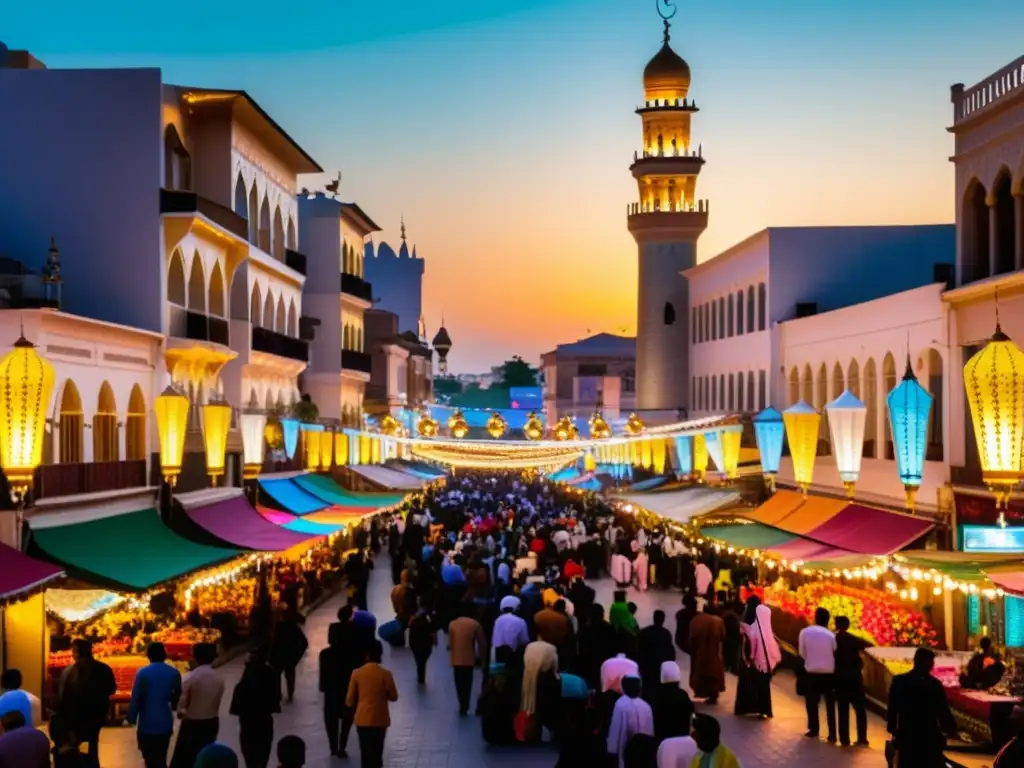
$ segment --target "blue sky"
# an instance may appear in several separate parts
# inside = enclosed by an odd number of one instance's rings
[[[514,353],[533,359],[541,352],[591,332],[634,330],[636,250],[625,226],[625,206],[636,197],[628,167],[640,141],[639,119],[632,111],[642,98],[640,73],[661,42],[654,0],[509,0],[503,3],[342,0],[300,3],[224,0],[166,3],[99,0],[90,4],[44,0],[5,11],[2,40],[13,48],[28,48],[52,67],[160,66],[167,82],[245,89],[327,169],[343,170],[342,196],[358,201],[395,241],[401,214],[427,266],[425,295],[428,327],[434,331],[443,313],[454,342],[451,359],[454,370],[482,370]],[[703,260],[767,225],[925,223],[953,219],[949,84],[972,84],[1023,53],[1024,4],[1013,0],[862,2],[724,0],[678,5],[672,44],[693,68],[692,95],[701,108],[693,127],[707,160],[697,190],[712,201],[711,225],[699,245]]]

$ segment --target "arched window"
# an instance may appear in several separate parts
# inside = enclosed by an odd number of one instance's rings
[[[943,428],[943,409],[941,405],[943,401],[944,391],[943,365],[941,356],[935,349],[929,348],[920,356],[918,368],[920,372],[919,379],[926,387],[934,399],[933,405],[929,414],[929,421],[927,431],[927,442],[926,459],[930,461],[942,461],[944,453]]]
[[[736,293],[736,309],[737,335],[744,335],[744,306],[743,302],[744,296],[742,289]]]
[[[147,451],[146,446],[146,413],[145,402],[139,385],[135,384],[131,392],[129,401],[126,424],[126,461],[145,460]]]
[[[254,282],[250,304],[250,323],[254,326],[258,326],[262,327],[262,299],[259,284]]]
[[[754,286],[752,285],[747,288],[747,307],[746,309],[747,315],[746,327],[749,334],[755,331],[755,293]]]
[[[81,399],[76,385],[69,379],[65,384],[61,400],[59,415],[59,437],[60,441],[59,454],[60,463],[80,463],[84,460],[83,441],[83,412]]]
[[[297,317],[297,313],[294,299],[289,304],[287,324],[287,334],[294,338],[298,338]]]
[[[896,387],[897,383],[895,360],[891,353],[887,353],[883,361],[883,385],[882,392],[883,400],[888,397],[889,393]],[[886,437],[885,455],[883,456],[888,460],[894,460],[895,456],[891,425],[889,418],[884,418]]]
[[[119,455],[119,441],[117,411],[113,393],[108,381],[104,381],[101,386],[98,399],[97,408],[92,421],[93,441],[93,460],[97,462],[118,461]]]
[[[746,410],[752,412],[759,409],[755,401],[755,392],[754,371],[748,371],[747,376],[747,391]]]
[[[249,240],[250,243],[258,246],[259,242],[259,224],[260,208],[257,187],[256,183],[254,182],[249,194],[249,202],[248,206]]]
[[[248,202],[246,188],[241,174],[239,173],[236,182],[234,200],[234,211],[241,217],[248,219]]]
[[[191,190],[191,159],[174,125],[169,123],[165,130],[164,147],[164,188],[171,190]]]
[[[197,251],[192,259],[189,277],[188,292],[188,309],[193,312],[204,314],[206,313],[206,289],[201,256]]]
[[[863,456],[867,458],[876,458],[878,401],[876,367],[873,359],[869,358],[864,366],[863,379],[863,395],[862,399],[866,408],[865,433]]]
[[[733,337],[735,329],[734,322],[734,317],[735,311],[733,294],[730,293],[727,299],[727,327],[726,332],[728,337]]]
[[[816,396],[814,406],[821,415],[819,427],[818,455],[823,456],[831,455],[830,444],[830,434],[828,422],[828,416],[825,406],[829,402],[828,385],[828,375],[826,366],[823,362],[819,368],[815,391]]]
[[[767,380],[766,371],[760,370],[758,373],[758,410],[764,410],[767,406]]]
[[[276,206],[273,216],[273,226],[272,255],[280,261],[284,261],[284,255],[285,247],[283,222],[281,214],[280,208]]]
[[[289,214],[286,231],[286,244],[287,248],[294,250],[297,248],[296,233],[294,221]]]
[[[671,302],[666,302],[664,306],[663,315],[663,319],[666,326],[675,324],[676,314],[673,306]]]
[[[717,377],[712,376],[710,380],[710,403],[712,411],[717,411],[718,401],[718,396]]]
[[[814,395],[814,383],[812,370],[810,364],[805,364],[801,381],[801,398],[804,402],[813,407],[816,401]]]
[[[209,315],[217,317],[226,317],[225,300],[225,287],[222,270],[219,262],[215,262],[211,276],[209,290],[209,299],[208,303]]]
[[[710,305],[711,309],[711,340],[713,341],[719,339],[718,329],[719,325],[718,318],[718,302],[713,300]]]
[[[990,227],[989,212],[986,200],[986,190],[975,178],[968,185],[965,195],[963,215],[961,281],[966,283],[990,277],[989,251],[990,247]]]
[[[185,307],[187,302],[186,294],[187,295],[185,274],[184,259],[180,250],[175,250],[171,256],[170,263],[168,269],[168,301],[181,307]]]
[[[758,284],[758,330],[762,331],[766,330],[767,323],[766,320],[767,316],[766,295],[766,286],[764,282]]]
[[[860,376],[860,370],[857,362],[854,358],[850,363],[847,370],[846,387],[854,396],[863,401],[861,393]]]
[[[737,374],[736,410],[741,413],[744,409],[744,375],[742,371]]]
[[[995,215],[995,274],[1002,274],[1014,271],[1015,267],[1015,203],[1011,190],[1011,176],[1009,170],[1003,167],[993,188]]]
[[[271,254],[271,213],[268,199],[265,195],[260,206],[259,213],[258,247],[266,253]]]
[[[800,388],[800,380],[798,368],[794,366],[790,371],[788,379],[788,405],[793,406],[801,399]]]
[[[276,331],[281,334],[286,334],[287,328],[287,314],[282,294],[278,299],[277,305],[275,327]]]
[[[719,398],[719,410],[725,410],[726,406],[726,390],[725,375],[721,373],[718,378]]]
[[[736,403],[735,398],[735,389],[736,383],[735,378],[735,374],[730,373],[728,376],[728,409],[730,412],[734,411]]]
[[[694,307],[692,310],[692,322],[691,335],[692,343],[696,344],[698,340],[698,328],[699,324],[698,319],[698,308]]]
[[[703,304],[703,341],[709,341],[711,338],[711,334],[710,330],[711,326],[710,313],[710,308],[708,304]]]
[[[263,319],[262,326],[270,330],[275,330],[275,315],[276,307],[272,293],[269,290],[265,298],[263,312]]]
[[[726,334],[725,311],[725,301],[724,297],[720,297],[717,302],[718,320],[718,339],[724,339]]]

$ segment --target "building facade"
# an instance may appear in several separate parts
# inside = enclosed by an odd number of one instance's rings
[[[616,419],[623,411],[627,414],[637,408],[637,343],[634,338],[602,333],[573,343],[560,345],[553,350],[542,355],[541,369],[544,383],[543,396],[545,418],[548,424],[554,424],[560,417],[573,416],[584,422],[597,410],[602,410],[607,419]]]
[[[431,349],[411,331],[399,331],[399,318],[395,313],[373,308],[365,313],[366,342],[371,356],[371,377],[366,389],[365,409],[367,414],[377,416],[387,413],[398,416],[405,410],[419,408],[433,401],[433,355]]]
[[[397,254],[387,242],[381,242],[374,253],[373,242],[366,242],[364,264],[366,280],[375,285],[377,308],[392,312],[398,316],[399,331],[412,331],[420,338],[427,339],[423,316],[422,291],[425,261],[417,255],[415,244],[410,251],[407,241],[404,218],[401,225],[401,244]]]
[[[371,380],[371,359],[365,343],[364,313],[373,306],[373,287],[364,277],[364,257],[366,238],[380,229],[357,204],[337,201],[319,192],[312,196],[299,196],[299,214],[307,257],[308,271],[304,294],[306,313],[320,321],[312,347],[310,367],[303,377],[303,387],[319,408],[321,417],[334,420],[349,428],[361,426],[366,384]]]

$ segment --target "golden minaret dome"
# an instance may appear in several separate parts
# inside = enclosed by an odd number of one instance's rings
[[[645,67],[643,77],[646,101],[684,99],[687,95],[691,80],[691,71],[686,61],[674,51],[670,45],[669,24],[665,19],[665,30],[663,44],[661,48]]]

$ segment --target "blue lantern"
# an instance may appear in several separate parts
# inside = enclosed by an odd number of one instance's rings
[[[680,475],[687,476],[693,473],[692,438],[688,436],[675,437],[675,445],[677,461],[677,470]]]
[[[927,429],[933,398],[916,380],[908,354],[906,371],[902,380],[886,397],[899,474],[905,490],[908,509],[914,513],[916,493],[922,481],[923,465],[927,442]]]
[[[300,421],[290,418],[281,419],[281,424],[285,451],[289,460],[293,458],[297,449]]]
[[[754,417],[753,422],[754,431],[762,468],[762,472],[770,488],[774,489],[774,479],[779,470],[783,448],[785,432],[784,420],[781,413],[772,407],[768,407]]]

